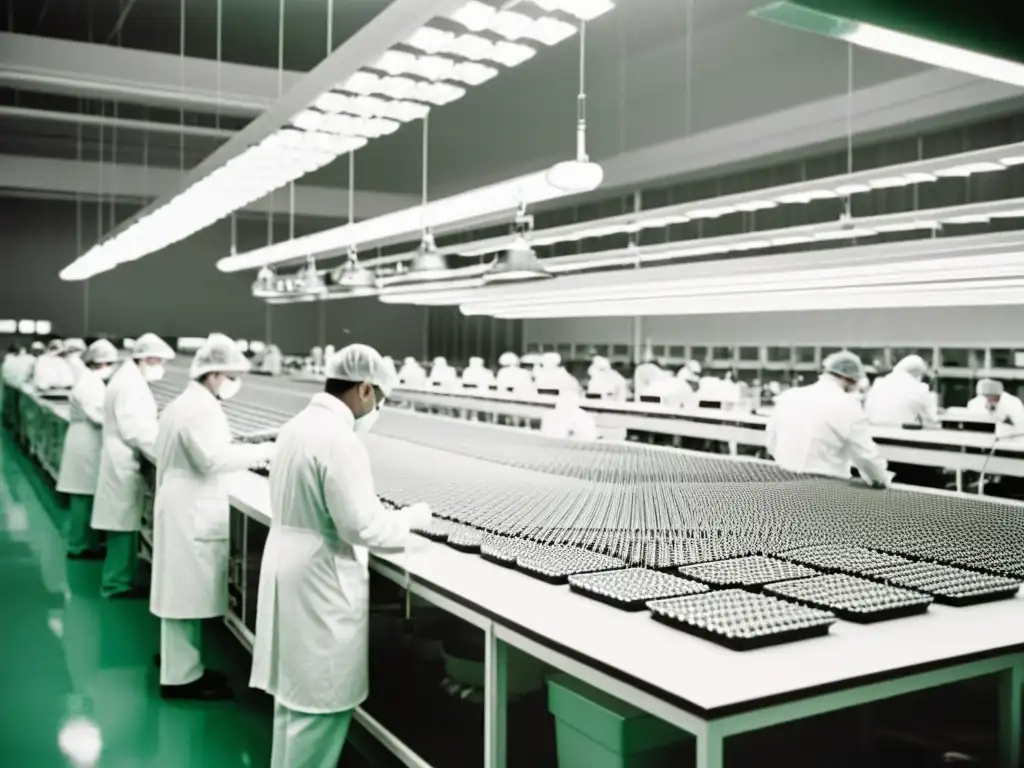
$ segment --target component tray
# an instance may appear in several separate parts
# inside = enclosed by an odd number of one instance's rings
[[[736,651],[748,651],[808,639],[827,636],[831,625],[827,624],[784,632],[777,632],[757,638],[729,638],[720,633],[701,628],[683,621],[676,620],[666,615],[651,612],[653,619],[673,628]]]

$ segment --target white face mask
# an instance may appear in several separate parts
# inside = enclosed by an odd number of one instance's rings
[[[109,366],[96,370],[96,374],[104,381],[106,381],[110,379],[114,371],[113,366]]]
[[[228,400],[236,396],[242,387],[241,379],[229,379],[224,380],[221,384],[218,391],[218,395],[221,400]]]
[[[150,383],[158,381],[164,377],[165,371],[163,364],[157,364],[142,367],[142,373],[145,380]]]
[[[369,412],[360,417],[355,420],[354,427],[355,432],[361,434],[369,433],[380,417],[381,404],[375,401],[374,408]]]

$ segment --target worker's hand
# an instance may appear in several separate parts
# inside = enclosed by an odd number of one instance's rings
[[[276,442],[271,440],[258,444],[261,449],[261,459],[268,462],[272,462],[277,450]]]
[[[428,527],[433,517],[429,505],[421,502],[404,508],[402,511],[409,521],[410,528],[417,529],[423,529]]]

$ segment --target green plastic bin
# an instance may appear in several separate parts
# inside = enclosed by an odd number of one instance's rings
[[[692,762],[691,736],[669,724],[582,682],[568,675],[558,674],[548,677],[548,708],[556,720],[557,755],[560,768],[679,768]]]

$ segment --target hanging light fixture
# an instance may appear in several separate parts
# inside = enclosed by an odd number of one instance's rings
[[[433,234],[430,230],[428,216],[429,121],[429,114],[423,118],[422,150],[422,239],[417,253],[410,263],[404,280],[411,282],[446,279],[449,275],[446,258],[437,251]]]
[[[377,279],[371,271],[359,263],[356,248],[350,248],[345,262],[332,273],[332,279],[333,285],[353,294],[366,295],[375,292],[377,285]]]
[[[278,280],[275,272],[270,266],[265,266],[258,271],[257,277],[252,286],[252,295],[258,298],[262,298],[278,294],[277,287]]]
[[[545,268],[527,241],[527,235],[533,226],[533,217],[526,214],[524,205],[516,216],[516,234],[509,248],[482,277],[485,283],[507,282],[551,278],[552,274]]]

